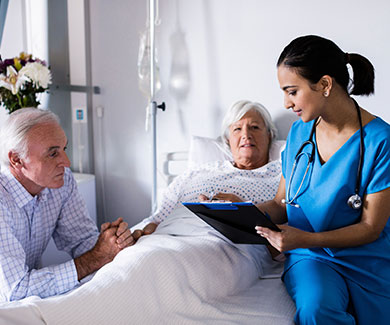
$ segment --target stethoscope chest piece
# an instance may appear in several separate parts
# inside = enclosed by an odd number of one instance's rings
[[[347,202],[350,207],[354,209],[360,209],[362,206],[362,201],[361,197],[357,194],[351,195]]]

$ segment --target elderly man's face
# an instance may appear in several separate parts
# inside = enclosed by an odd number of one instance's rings
[[[252,110],[246,113],[241,119],[229,127],[229,144],[236,167],[243,169],[251,169],[258,168],[268,163],[268,156],[270,141],[270,135],[261,116],[256,111]]]
[[[49,123],[35,126],[27,133],[27,157],[21,160],[21,164],[20,171],[22,175],[21,184],[28,190],[30,194],[35,195],[45,188],[60,188],[64,183],[64,179],[65,167],[70,167],[70,162],[65,152],[67,144],[67,139],[63,130],[57,123]]]

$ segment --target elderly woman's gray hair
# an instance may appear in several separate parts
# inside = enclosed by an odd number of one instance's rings
[[[229,127],[234,123],[238,121],[248,112],[252,110],[258,112],[260,116],[261,116],[270,135],[271,143],[276,138],[277,134],[277,130],[273,122],[270,114],[266,108],[261,104],[256,102],[252,102],[247,100],[242,100],[233,104],[230,108],[226,114],[222,123],[222,139],[225,146],[229,147]]]
[[[25,158],[27,154],[27,134],[31,128],[39,124],[54,123],[59,123],[59,117],[50,111],[36,108],[22,108],[10,114],[0,130],[0,164],[5,167],[10,165],[8,155],[10,151],[18,153],[21,158]]]

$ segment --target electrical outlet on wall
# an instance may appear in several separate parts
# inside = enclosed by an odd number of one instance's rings
[[[87,112],[86,107],[73,107],[73,112],[72,116],[73,123],[87,123]]]

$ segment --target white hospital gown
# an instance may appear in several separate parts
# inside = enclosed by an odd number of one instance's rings
[[[176,178],[165,191],[158,211],[150,217],[143,220],[142,225],[152,222],[160,224],[155,233],[169,233],[173,235],[207,235],[220,238],[230,246],[233,246],[253,262],[256,267],[258,275],[263,278],[274,277],[279,277],[282,271],[283,264],[272,261],[270,254],[264,245],[257,245],[235,244],[217,232],[182,206],[180,202],[199,202],[198,195],[203,194],[209,197],[220,192],[235,194],[245,201],[251,201],[256,204],[273,199],[277,191],[281,175],[281,160],[275,160],[259,168],[251,170],[238,169],[229,161],[217,161],[200,165],[196,168],[192,168]],[[191,229],[188,234],[188,225]]]
[[[228,161],[219,161],[203,164],[195,168],[189,170],[176,178],[165,191],[159,208],[155,214],[147,219],[149,222],[160,223],[168,217],[174,209],[181,205],[181,202],[195,202],[199,200],[198,195],[203,194],[209,197],[221,192],[234,194],[246,201],[251,201],[255,204],[261,203],[272,199],[275,195],[279,184],[281,172],[281,165],[280,160],[275,160],[257,169],[247,170],[239,169],[233,166],[232,162]]]

